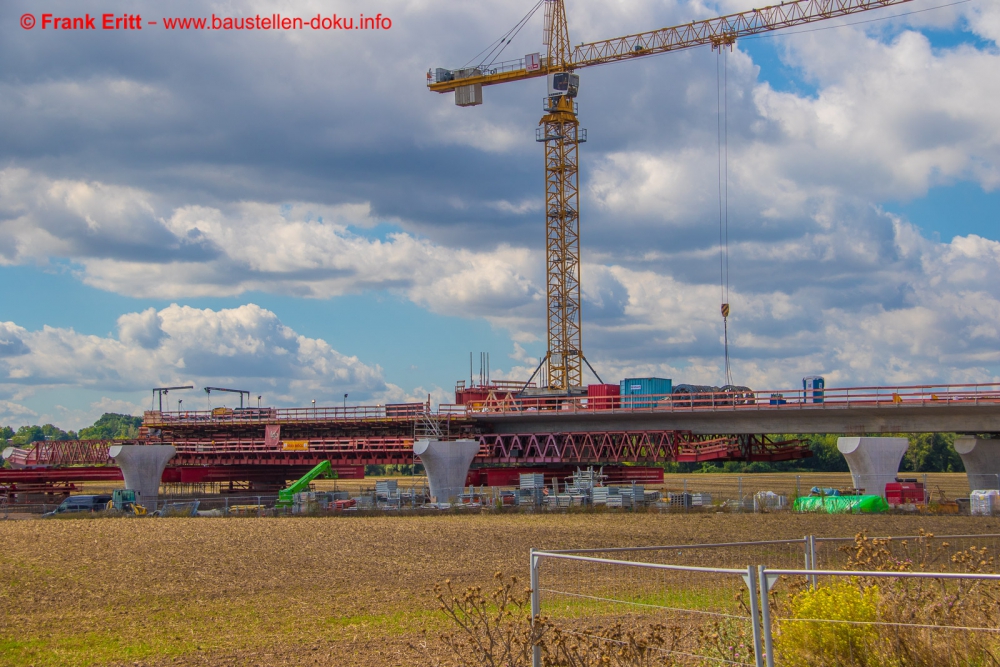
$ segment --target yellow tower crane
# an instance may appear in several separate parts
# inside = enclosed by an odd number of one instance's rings
[[[587,67],[706,45],[716,48],[733,45],[738,38],[900,4],[912,0],[797,0],[734,14],[616,38],[570,46],[564,0],[540,0],[545,5],[543,43],[547,48],[546,54],[534,53],[514,61],[454,69],[438,68],[427,72],[427,86],[432,92],[454,92],[457,106],[482,105],[482,87],[544,76],[548,78],[548,93],[544,103],[544,112],[535,139],[545,145],[547,336],[548,350],[540,365],[547,365],[545,388],[552,392],[567,394],[580,392],[583,385],[583,364],[587,362],[581,344],[578,145],[586,141],[586,131],[579,128],[576,100],[580,77],[574,71]]]

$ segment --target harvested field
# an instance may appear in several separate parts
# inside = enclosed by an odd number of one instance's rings
[[[528,547],[563,548],[733,541],[800,537],[805,534],[848,536],[865,529],[871,534],[913,534],[921,528],[938,534],[1000,532],[1000,519],[953,516],[866,516],[582,513],[571,514],[235,519],[94,519],[0,522],[0,665],[201,665],[205,664],[400,665],[421,662],[406,646],[425,629],[433,633],[446,627],[430,588],[448,578],[459,588],[473,583],[488,588],[497,569],[526,578]]]

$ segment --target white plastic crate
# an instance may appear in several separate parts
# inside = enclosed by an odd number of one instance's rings
[[[992,489],[988,490],[978,490],[970,492],[970,514],[981,516],[992,516],[1000,514],[1000,491]]]

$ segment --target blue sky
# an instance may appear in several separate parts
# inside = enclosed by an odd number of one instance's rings
[[[148,406],[153,385],[188,384],[244,387],[274,405],[351,402],[448,401],[455,380],[467,377],[469,352],[489,351],[494,378],[525,379],[544,350],[541,152],[533,137],[544,85],[537,81],[487,88],[483,107],[461,109],[423,87],[426,67],[461,65],[530,9],[530,5],[440,1],[415,5],[390,0],[379,7],[394,27],[381,33],[55,33],[18,25],[37,5],[15,0],[0,7],[0,358],[0,424],[47,422],[78,429],[107,410],[137,412]],[[997,117],[1000,11],[987,0],[953,3],[919,1],[841,21],[897,18],[781,37],[742,40],[727,57],[729,130],[730,340],[735,380],[758,389],[793,387],[804,374],[825,374],[830,385],[1000,381],[1000,121]],[[584,351],[606,380],[653,374],[684,382],[723,384],[718,245],[717,54],[702,48],[582,71],[581,121],[591,136],[582,153]],[[571,41],[595,40],[751,8],[741,0],[707,3],[661,0],[615,5],[568,1]],[[262,1],[245,4],[242,14],[373,13],[369,2]],[[163,15],[162,4],[147,2],[92,7],[64,0],[46,9],[58,13],[123,11]],[[170,4],[171,16],[230,15],[230,4],[183,0]],[[509,47],[513,57],[541,49],[540,13]],[[190,392],[185,405],[205,407],[205,394]]]

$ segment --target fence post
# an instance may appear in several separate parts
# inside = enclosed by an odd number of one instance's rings
[[[815,536],[810,534],[809,539],[809,549],[810,569],[817,569],[816,559]],[[815,590],[817,586],[817,578],[814,574],[810,576],[810,580],[812,589]]]
[[[796,498],[801,497],[800,486],[800,475],[796,475]]]
[[[754,649],[755,663],[756,667],[764,667],[763,661],[761,641],[761,629],[759,621],[759,608],[757,594],[757,583],[755,575],[755,567],[751,565],[747,567],[747,573],[742,575],[749,590],[750,604],[750,612],[754,645]]]
[[[803,539],[804,561],[804,569],[808,570],[812,569],[811,564],[810,543],[809,538],[810,536],[806,535]]]
[[[540,597],[539,584],[538,559],[535,553],[535,549],[530,549],[530,576],[531,600],[531,623],[533,631],[540,616]],[[537,637],[533,637],[532,660],[532,667],[542,667],[541,654],[541,648],[537,643]]]
[[[760,591],[761,622],[763,628],[765,657],[766,661],[766,667],[774,667],[773,644],[771,626],[771,621],[769,607],[769,590],[771,586],[766,570],[765,566],[757,566]]]
[[[739,507],[739,511],[743,513],[743,499],[742,480],[742,476],[738,476],[738,487]]]

